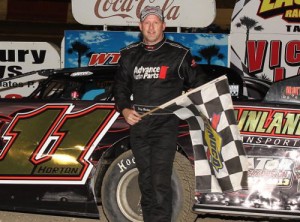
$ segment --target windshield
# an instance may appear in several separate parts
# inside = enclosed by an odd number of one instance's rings
[[[107,98],[111,92],[111,88],[114,81],[99,79],[83,79],[79,78],[73,79],[68,78],[64,79],[60,78],[58,79],[53,79],[47,83],[42,85],[40,89],[33,93],[31,97],[43,99],[61,99],[84,100],[101,100]]]

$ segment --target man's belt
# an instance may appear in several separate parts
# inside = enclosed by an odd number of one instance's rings
[[[133,107],[135,111],[142,115],[143,114],[144,114],[158,107],[156,106],[144,105],[140,105],[134,104]],[[148,115],[166,115],[173,114],[173,113],[163,109],[159,109],[154,112]]]

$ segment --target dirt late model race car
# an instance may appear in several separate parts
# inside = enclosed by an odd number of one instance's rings
[[[68,69],[48,70],[39,70],[39,74],[47,77],[29,97],[18,99],[0,99],[1,140],[0,153],[0,209],[28,212],[98,218],[98,205],[102,204],[106,216],[109,221],[142,221],[142,213],[139,205],[140,197],[137,180],[138,172],[136,168],[129,141],[129,126],[114,108],[112,88],[116,66],[105,66]],[[223,213],[242,215],[300,217],[300,162],[299,139],[300,134],[299,123],[300,114],[299,103],[299,75],[273,84],[254,78],[243,78],[228,68],[208,65],[198,65],[206,73],[208,81],[225,74],[228,79],[238,125],[243,138],[244,147],[248,157],[249,167],[248,177],[249,189],[225,194],[213,194],[195,193],[195,182],[193,164],[193,152],[187,123],[182,121],[179,127],[178,145],[172,178],[174,221],[194,221],[198,213]]]

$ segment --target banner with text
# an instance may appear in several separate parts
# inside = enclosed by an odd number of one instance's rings
[[[77,67],[94,66],[105,65],[117,65],[120,55],[119,53],[120,49],[132,43],[139,41],[140,32],[124,32],[102,31],[83,31],[71,30],[69,31],[65,31],[64,46],[61,52],[65,54],[61,56],[63,65],[65,68]],[[211,64],[223,66],[228,66],[228,34],[215,34],[193,33],[166,33],[166,37],[172,40],[179,42],[189,48],[197,63],[202,64]]]
[[[205,27],[211,24],[215,18],[216,14],[216,7],[215,0],[171,0],[154,0],[126,1],[118,0],[113,1],[107,0],[72,0],[72,13],[75,19],[80,23],[86,25],[101,25],[124,26],[137,26],[139,21],[139,16],[141,11],[144,7],[149,5],[156,6],[160,6],[164,12],[165,16],[165,20],[169,28],[170,27]]]
[[[55,46],[45,42],[0,42],[0,96],[8,98],[18,98],[29,95],[37,86],[39,80],[46,77],[42,77],[36,74],[29,75],[25,73],[27,73],[36,70],[52,68],[60,68],[60,55],[59,51]]]
[[[230,39],[231,50],[230,55],[231,66],[239,69],[243,75],[250,76],[256,78],[260,78],[275,82],[295,75],[299,75],[300,71],[299,67],[300,65],[300,43],[299,36],[300,28],[299,24],[300,20],[299,7],[299,3],[294,3],[294,1],[246,0],[239,0],[236,4],[232,15]]]

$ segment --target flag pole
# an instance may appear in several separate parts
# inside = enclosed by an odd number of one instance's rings
[[[200,89],[204,89],[210,87],[212,83],[214,83],[227,78],[224,74],[223,76],[221,76],[212,80],[211,81],[206,83],[191,90],[185,93],[180,96],[173,99],[151,110],[141,115],[141,119],[142,118],[155,112],[160,109],[163,109],[173,103],[180,100],[189,95],[192,94]]]
[[[155,108],[150,110],[150,111],[147,112],[142,114],[141,117],[142,118],[155,112],[160,109],[162,108],[159,106]]]

